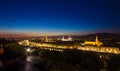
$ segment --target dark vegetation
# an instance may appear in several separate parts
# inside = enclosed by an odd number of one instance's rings
[[[14,58],[20,56],[25,55],[25,48],[24,50],[23,46],[20,45],[16,42],[18,41],[10,40],[0,39],[0,45],[2,45],[4,49],[4,51],[3,55],[0,56],[4,56],[0,58],[4,60],[10,60],[8,59]]]
[[[26,57],[25,52],[25,48],[24,50],[23,46],[20,45],[16,42],[18,41],[10,40],[0,39],[0,45],[4,48],[4,52],[1,56],[0,54],[0,60],[4,63],[5,67],[4,66],[5,71],[8,71],[13,70],[11,71],[15,70],[18,70],[19,66],[19,61],[25,60]]]

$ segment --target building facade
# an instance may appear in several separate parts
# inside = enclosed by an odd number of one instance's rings
[[[98,37],[97,35],[95,41],[85,41],[84,45],[90,45],[99,46],[103,45],[103,43],[99,41]]]

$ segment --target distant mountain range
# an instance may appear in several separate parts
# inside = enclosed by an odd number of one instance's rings
[[[94,34],[90,34],[82,36],[79,36],[79,38],[87,40],[90,39],[94,39],[95,41],[95,38],[97,35],[99,39],[102,40],[120,40],[120,33],[116,34],[112,33],[96,33]]]
[[[96,34],[93,34],[83,35],[87,37],[92,37],[93,35],[93,37],[97,36],[102,37],[115,37],[113,36],[117,37],[115,36],[120,36],[120,34],[108,33],[94,33]]]

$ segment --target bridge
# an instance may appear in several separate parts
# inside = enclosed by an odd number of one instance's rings
[[[54,50],[55,51],[60,51],[61,52],[65,49],[74,49],[74,47],[72,46],[58,46],[53,44],[41,43],[43,44],[40,43],[30,42],[27,40],[23,40],[25,41],[17,42],[21,45],[23,45],[31,47],[39,47],[41,49],[50,50],[50,51]],[[90,51],[104,53],[116,54],[120,54],[120,52],[119,48],[115,47],[99,47],[91,46],[87,46],[81,47],[83,46],[77,46],[76,49],[86,51]]]

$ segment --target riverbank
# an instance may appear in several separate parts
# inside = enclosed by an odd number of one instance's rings
[[[63,63],[56,61],[51,60],[47,58],[41,58],[41,61],[38,63],[34,65],[38,67],[38,68],[42,68],[48,71],[78,71],[80,69],[76,67],[74,67],[74,66]]]

